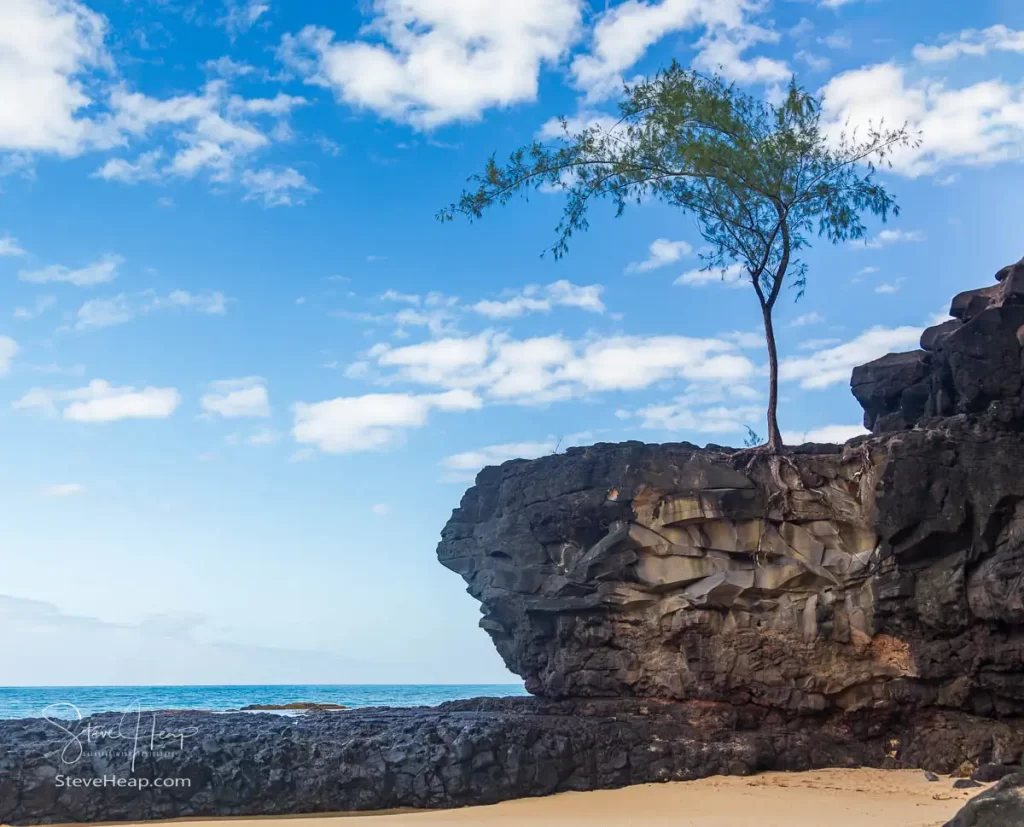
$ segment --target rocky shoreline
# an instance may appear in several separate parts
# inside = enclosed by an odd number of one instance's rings
[[[795,771],[831,767],[929,768],[941,774],[1014,759],[1024,747],[1024,735],[1016,722],[997,722],[949,712],[932,712],[911,723],[881,712],[788,719],[755,706],[740,708],[725,704],[628,699],[553,701],[533,697],[452,702],[436,708],[350,710],[344,713],[314,712],[299,716],[164,712],[151,716],[98,715],[71,726],[38,719],[0,722],[0,822],[18,825],[248,815],[277,815],[476,805],[561,792],[606,789],[648,782],[695,779],[715,774],[746,775],[769,770]],[[95,781],[113,777],[143,779],[144,786],[95,785]],[[159,787],[162,779],[188,779],[187,786]]]

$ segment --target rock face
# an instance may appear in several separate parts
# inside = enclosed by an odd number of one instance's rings
[[[937,418],[966,414],[986,414],[1007,425],[1020,426],[1024,417],[1021,347],[1024,336],[1024,260],[998,271],[995,285],[962,293],[953,299],[950,311],[951,320],[925,330],[921,339],[921,350],[902,354],[891,354],[853,370],[852,391],[865,410],[865,426],[877,432],[904,430]]]
[[[686,444],[658,446],[630,443],[577,449],[536,461],[513,463],[483,472],[444,531],[439,553],[442,563],[465,576],[486,615],[482,621],[509,667],[525,678],[528,690],[549,697],[649,697],[760,704],[788,709],[824,710],[828,705],[863,706],[850,690],[900,675],[898,646],[872,645],[875,596],[871,576],[879,566],[878,541],[863,501],[872,495],[873,476],[864,474],[865,457],[855,449],[846,462],[840,453],[807,453],[779,468],[780,477],[795,480],[798,473],[814,483],[787,492],[773,484],[769,464],[743,472],[744,455],[702,450]]]
[[[939,707],[986,715],[1024,715],[1024,514],[1024,434],[964,430],[920,431],[837,447],[806,447],[780,462],[751,461],[748,453],[703,450],[687,445],[597,445],[530,462],[515,462],[483,472],[444,531],[438,554],[443,563],[463,575],[485,614],[481,622],[510,668],[525,678],[528,690],[547,697],[648,697],[758,705],[792,712]]]
[[[519,698],[454,702],[435,709],[367,709],[342,712],[312,712],[302,716],[165,712],[144,720],[137,741],[135,716],[99,715],[64,729],[44,720],[0,721],[0,823],[13,824],[131,821],[160,818],[290,814],[475,805],[516,798],[726,774],[848,766],[930,766],[942,773],[970,758],[979,745],[999,740],[1009,752],[1020,748],[1022,735],[1004,723],[972,720],[954,714],[936,713],[927,726],[908,731],[886,715],[868,711],[854,718],[787,720],[755,706],[625,700],[563,701]]]
[[[996,285],[956,297],[951,321],[925,332],[920,352],[890,355],[854,371],[853,388],[876,434],[841,446],[806,446],[783,458],[688,445],[601,444],[531,461],[515,461],[482,472],[444,530],[437,554],[442,563],[463,576],[485,615],[481,621],[510,669],[524,677],[528,690],[544,697],[630,697],[749,704],[795,717],[887,711],[911,723],[927,710],[943,710],[1016,722],[1024,713],[1024,388],[1020,348],[1024,335],[1024,261],[999,272]],[[997,764],[1013,764],[1021,757],[992,744]]]

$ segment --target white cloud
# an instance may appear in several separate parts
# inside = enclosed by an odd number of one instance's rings
[[[129,322],[141,315],[164,310],[190,310],[207,315],[225,315],[228,300],[223,293],[215,291],[194,294],[181,290],[175,290],[166,295],[159,295],[150,289],[130,296],[125,293],[106,299],[95,299],[84,303],[77,312],[75,330],[86,330],[113,326]]]
[[[823,338],[807,340],[801,343],[797,346],[799,350],[811,350],[813,351],[825,349],[842,343],[842,340],[838,338]]]
[[[13,359],[20,350],[15,340],[7,336],[0,336],[0,376],[7,374],[9,372]]]
[[[687,402],[658,405],[653,405],[635,412],[641,420],[641,428],[671,431],[692,431],[700,433],[742,433],[750,422],[758,422],[764,415],[764,408],[760,406],[693,408]]]
[[[42,496],[49,498],[65,498],[83,494],[85,491],[85,486],[77,483],[61,483],[59,484],[50,484],[43,487],[40,492]]]
[[[394,349],[384,345],[378,345],[367,354],[382,367],[398,368],[404,378],[422,384],[450,387],[466,387],[481,383],[475,378],[487,363],[491,353],[491,335],[486,333],[470,338],[447,338]]]
[[[737,263],[729,266],[725,270],[707,269],[696,269],[688,271],[679,276],[672,284],[676,285],[701,287],[713,283],[720,283],[730,287],[745,287],[748,283],[745,269],[742,264]]]
[[[129,387],[116,388],[96,380],[63,410],[63,417],[68,420],[91,423],[100,423],[128,419],[160,419],[169,417],[180,403],[180,397],[176,389],[148,387],[139,391]]]
[[[647,337],[614,337],[589,344],[580,355],[565,366],[564,375],[569,380],[576,381],[589,390],[631,390],[643,388],[663,379],[680,378],[697,380],[704,379],[745,379],[753,372],[751,363],[747,358],[731,352],[733,346],[714,339],[693,339],[675,336]]]
[[[527,295],[520,295],[503,301],[482,300],[473,305],[471,309],[480,314],[494,319],[507,318],[515,318],[531,312],[549,312],[551,308],[551,303],[545,299],[532,297]]]
[[[26,320],[38,317],[55,304],[57,299],[53,296],[46,295],[42,295],[37,297],[34,303],[31,307],[19,306],[14,311],[13,316],[18,319]]]
[[[227,299],[224,294],[218,291],[211,291],[195,294],[182,290],[175,290],[164,296],[160,296],[151,291],[144,291],[139,295],[145,298],[143,312],[165,309],[191,309],[206,315],[226,315]]]
[[[756,372],[753,363],[737,352],[738,344],[724,339],[699,339],[677,336],[643,337],[620,336],[574,342],[557,335],[520,340],[487,332],[471,338],[447,338],[396,349],[378,344],[367,356],[383,371],[394,371],[392,378],[445,389],[470,389],[479,391],[492,401],[522,404],[538,404],[599,392],[642,389],[660,381],[675,379],[741,381]],[[367,364],[359,363],[365,372]]]
[[[607,309],[600,298],[604,289],[602,285],[577,286],[566,280],[561,280],[543,287],[532,285],[502,301],[483,300],[473,305],[472,309],[479,314],[496,319],[515,318],[531,312],[548,312],[555,306],[574,307],[594,313],[602,313]]]
[[[617,134],[622,128],[622,119],[617,116],[595,110],[581,109],[575,115],[568,117],[554,117],[547,120],[538,131],[537,136],[538,140],[561,140],[589,129],[595,128],[610,134]],[[563,180],[568,185],[573,179],[568,173]],[[557,187],[551,187],[551,191],[558,192],[563,190]]]
[[[50,416],[61,416],[67,420],[88,423],[101,423],[127,419],[149,419],[170,417],[181,402],[180,394],[173,388],[163,388],[149,387],[139,390],[133,387],[116,387],[103,380],[93,380],[88,386],[68,391],[59,391],[40,388],[34,388],[12,404],[13,409],[38,413]]]
[[[811,69],[815,71],[827,71],[831,65],[831,61],[827,58],[818,56],[806,50],[799,50],[794,54],[794,58],[803,62]]]
[[[706,377],[690,385],[670,402],[653,404],[634,411],[620,410],[616,415],[621,419],[638,418],[641,428],[665,431],[689,431],[702,434],[743,433],[750,422],[759,423],[764,417],[766,408],[761,404],[750,404],[761,397],[758,391],[746,384],[725,379],[721,382],[715,377]]]
[[[118,86],[112,90],[109,101],[110,112],[103,124],[113,143],[126,144],[133,140],[166,138],[170,146],[167,152],[159,149],[144,153],[135,160],[117,159],[108,162],[94,174],[99,177],[131,183],[141,180],[159,180],[176,177],[189,179],[204,175],[218,185],[240,180],[250,196],[279,201],[290,193],[294,200],[299,190],[309,192],[312,188],[299,173],[287,168],[282,171],[252,169],[250,165],[252,156],[276,143],[289,140],[293,136],[287,120],[295,109],[308,103],[304,98],[278,93],[274,98],[247,98],[231,93],[229,82],[221,77],[206,82],[200,92],[159,99]]]
[[[884,282],[875,287],[875,291],[874,292],[882,294],[893,294],[899,291],[902,287],[903,279],[898,279],[894,282]]]
[[[874,360],[894,351],[917,348],[923,329],[914,327],[885,328],[879,326],[868,330],[852,340],[839,345],[815,352],[809,356],[783,360],[780,366],[780,380],[785,381],[796,381],[804,389],[820,389],[844,382],[849,382],[853,368]]]
[[[453,122],[478,120],[486,109],[536,100],[541,65],[554,65],[579,36],[581,16],[579,0],[475,0],[373,0],[374,20],[363,29],[366,40],[338,41],[330,29],[312,26],[283,38],[278,56],[309,83],[331,88],[339,100],[356,107],[368,109],[391,119],[427,129]]]
[[[691,255],[693,251],[691,245],[684,241],[671,241],[660,237],[650,244],[648,257],[645,261],[628,264],[627,272],[646,272],[664,267],[677,262],[683,257]]]
[[[914,47],[913,54],[914,58],[923,62],[936,62],[952,60],[963,56],[982,57],[986,56],[991,52],[1002,52],[1024,53],[1024,31],[1013,30],[1002,24],[998,24],[983,30],[968,29],[960,32],[958,36],[939,46],[919,44]]]
[[[766,347],[766,338],[763,330],[756,330],[754,331],[734,331],[724,334],[720,334],[722,338],[734,343],[739,347],[745,349]]]
[[[296,442],[315,447],[325,453],[337,454],[379,450],[401,443],[406,430],[425,426],[432,411],[465,411],[477,409],[482,405],[480,398],[468,390],[452,390],[444,393],[423,395],[405,394],[374,394],[357,397],[343,397],[316,403],[296,403],[293,436]]]
[[[786,431],[782,433],[783,442],[789,445],[801,445],[807,443],[836,443],[841,444],[855,437],[870,433],[861,425],[828,425],[802,432]]]
[[[227,55],[207,61],[203,64],[203,69],[210,74],[219,76],[230,80],[255,74],[263,77],[265,72],[243,61],[236,61]]]
[[[378,297],[380,301],[411,305],[396,312],[378,313],[344,310],[332,311],[330,315],[342,319],[379,325],[390,324],[395,325],[394,336],[402,338],[409,336],[407,328],[424,327],[434,336],[458,334],[458,321],[461,315],[458,297],[446,295],[437,291],[432,291],[424,295],[401,293],[392,289],[388,289]]]
[[[825,317],[817,311],[813,311],[808,313],[800,315],[788,323],[787,327],[800,327],[825,322]]]
[[[866,266],[857,271],[857,275],[861,276],[873,274],[879,272],[879,268],[874,266]]]
[[[926,240],[925,234],[920,231],[908,231],[897,229],[884,229],[873,238],[860,242],[855,242],[855,246],[861,246],[871,249],[878,249],[898,243],[919,243]],[[869,267],[864,269],[861,273],[869,271]],[[876,272],[873,268],[870,272]]]
[[[300,173],[291,167],[280,170],[265,169],[259,170],[247,170],[242,173],[241,183],[248,191],[245,200],[260,200],[265,207],[294,206],[303,204],[308,200],[308,196],[319,191]]]
[[[752,46],[762,42],[775,43],[779,40],[779,35],[771,30],[755,26],[747,25],[730,32],[715,31],[702,39],[698,44],[699,52],[693,63],[696,68],[705,72],[719,74],[728,81],[742,84],[765,83],[782,83],[788,81],[793,73],[785,62],[760,56],[752,59],[745,59],[742,54]]]
[[[457,482],[472,481],[478,471],[487,466],[498,465],[512,459],[532,459],[554,453],[558,447],[569,447],[554,439],[539,442],[526,442],[492,445],[446,457],[440,464],[444,471],[442,479],[447,482]]]
[[[11,256],[20,256],[25,254],[25,250],[21,248],[16,239],[9,235],[5,235],[0,238],[0,257]]]
[[[225,418],[258,417],[270,417],[269,397],[266,387],[266,380],[260,377],[251,376],[244,378],[221,380],[210,383],[210,391],[201,398],[200,405],[204,412],[221,416]]]
[[[598,16],[593,30],[589,53],[578,55],[573,59],[570,69],[575,85],[586,93],[589,100],[598,100],[617,93],[622,87],[624,73],[642,58],[647,49],[666,35],[703,26],[709,29],[737,29],[743,27],[745,14],[759,6],[754,0],[662,0],[658,2],[642,2],[638,0],[628,0],[608,8]]]
[[[548,298],[554,306],[561,306],[574,307],[591,312],[603,313],[606,309],[601,299],[601,295],[604,289],[602,285],[576,286],[565,280],[560,280],[546,286],[544,289]]]
[[[935,173],[951,165],[986,165],[1024,158],[1024,85],[1005,83],[998,79],[981,81],[969,86],[950,88],[944,80],[926,78],[910,82],[905,68],[891,62],[845,72],[833,77],[825,87],[825,118],[835,135],[847,124],[852,128],[883,122],[889,127],[898,127],[906,123],[911,131],[921,134],[921,146],[896,149],[891,157],[894,171],[912,177]]]
[[[389,505],[381,503],[373,505],[371,510],[374,516],[381,517],[387,516],[392,512]]]
[[[419,305],[422,301],[422,296],[414,294],[403,294],[392,289],[388,289],[379,297],[384,301],[389,301]]]
[[[845,50],[852,48],[852,41],[850,37],[841,32],[836,31],[822,38],[819,38],[818,42],[832,49]]]
[[[814,30],[815,26],[807,17],[801,17],[799,21],[787,30],[787,34],[794,39],[800,39],[804,37]]]
[[[78,269],[72,269],[62,265],[53,265],[37,270],[32,271],[24,270],[19,273],[19,279],[26,282],[39,284],[43,283],[60,282],[68,283],[78,286],[91,286],[112,281],[116,278],[118,269],[124,260],[120,255],[106,254],[97,261]]]
[[[124,293],[109,299],[96,299],[85,302],[78,310],[75,327],[80,330],[92,328],[99,328],[117,325],[130,321],[135,317],[135,312]]]
[[[857,1],[858,0],[819,0],[819,5],[824,8],[837,9]]]
[[[270,7],[268,3],[257,0],[225,0],[225,13],[216,23],[223,27],[233,39],[239,35],[249,31],[256,23],[262,15],[269,11]]]
[[[405,335],[405,327],[425,327],[434,335],[442,335],[456,332],[458,314],[445,307],[422,310],[409,308],[402,309],[389,318],[397,325],[395,335]]]
[[[106,19],[75,0],[5,0],[0,6],[0,151],[21,152],[52,152],[67,156],[77,155],[93,138],[94,126],[88,118],[78,116],[93,102],[88,93],[88,76],[94,69],[107,67],[111,61],[103,43],[107,28]]]
[[[163,150],[158,148],[140,155],[137,160],[133,162],[120,158],[110,159],[94,173],[92,177],[129,184],[134,184],[146,181],[158,180],[161,176],[156,164],[163,158]]]

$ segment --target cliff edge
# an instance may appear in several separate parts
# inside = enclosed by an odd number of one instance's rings
[[[481,602],[482,624],[510,669],[524,678],[529,691],[548,698],[633,697],[753,705],[792,716],[876,709],[912,717],[932,708],[996,719],[1024,713],[1024,388],[1021,357],[1024,322],[1024,265],[1023,261],[999,272],[995,286],[962,294],[952,301],[952,321],[925,331],[921,351],[885,357],[854,371],[852,386],[875,433],[842,446],[806,445],[778,459],[745,451],[688,445],[600,444],[530,461],[514,461],[483,470],[442,533],[437,557],[466,580],[469,592]]]

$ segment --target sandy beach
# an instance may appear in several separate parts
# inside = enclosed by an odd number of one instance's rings
[[[471,825],[586,827],[620,827],[642,823],[646,827],[775,827],[818,827],[825,822],[831,827],[939,827],[952,817],[969,798],[985,789],[953,790],[951,778],[941,777],[938,782],[928,782],[921,771],[884,771],[865,769],[844,769],[789,773],[768,773],[752,777],[714,777],[691,782],[640,785],[618,790],[575,793],[506,802],[497,805],[442,811],[411,811],[387,814],[310,816],[298,819],[274,818],[187,821],[191,826],[214,827],[227,821],[234,827],[269,827],[316,819],[317,827],[463,827]]]

